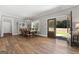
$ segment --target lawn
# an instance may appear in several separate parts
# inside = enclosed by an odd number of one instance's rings
[[[67,37],[71,34],[67,33],[67,28],[56,28],[56,36],[62,36],[67,38]],[[49,28],[50,31],[54,31],[53,28]]]
[[[70,34],[63,32],[56,32],[56,36],[61,36],[66,37]]]
[[[68,32],[67,34],[67,28],[61,29],[63,28],[57,28],[56,31],[56,36],[62,36],[67,38],[69,34]]]

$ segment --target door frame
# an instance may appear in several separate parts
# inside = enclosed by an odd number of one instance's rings
[[[72,32],[73,31],[72,24],[72,11],[70,11],[71,23],[71,30],[70,28],[71,32],[71,46],[73,46],[73,44],[72,39],[73,41],[72,35],[73,37]]]
[[[47,37],[49,37],[48,33],[49,29],[49,20],[54,20],[54,26],[55,24],[54,29],[55,37],[53,38],[56,38],[56,18],[51,18],[53,19],[48,19],[47,22]]]

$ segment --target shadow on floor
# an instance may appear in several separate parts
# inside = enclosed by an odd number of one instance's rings
[[[61,40],[67,41],[67,38],[66,38],[62,36],[56,36],[56,39]]]

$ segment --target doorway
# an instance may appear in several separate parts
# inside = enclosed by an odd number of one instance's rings
[[[4,20],[3,25],[4,36],[12,35],[12,26],[10,21],[5,21]]]
[[[48,22],[48,37],[51,38],[56,38],[56,18],[52,18],[54,19],[48,19],[47,24]]]
[[[70,16],[68,16],[64,18],[61,16],[62,17],[58,20],[57,18],[50,19],[49,18],[47,22],[48,24],[48,37],[51,38],[57,38],[60,39],[58,38],[65,40],[67,40],[68,36],[71,36],[71,29],[72,25],[71,27],[71,21]],[[62,19],[62,20],[61,21],[61,19]]]
[[[63,40],[67,40],[68,36],[70,35],[68,31],[70,28],[69,24],[70,26],[70,21],[66,19],[65,21],[64,18],[61,22],[61,20],[58,21],[57,19],[56,24],[56,37],[59,39]]]
[[[56,38],[61,39],[59,40],[63,40],[69,42],[71,41],[72,29],[72,24],[71,15],[69,14],[65,16],[62,16],[56,20]],[[59,20],[58,21],[58,19],[59,19]]]

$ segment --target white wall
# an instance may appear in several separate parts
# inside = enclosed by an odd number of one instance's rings
[[[78,7],[72,10],[72,19],[73,25],[72,23],[73,31],[76,31],[75,25],[77,24],[75,23],[79,23],[79,7]]]
[[[2,13],[0,11],[0,36],[1,34],[1,17]]]
[[[1,34],[1,20],[0,22],[0,36]]]

